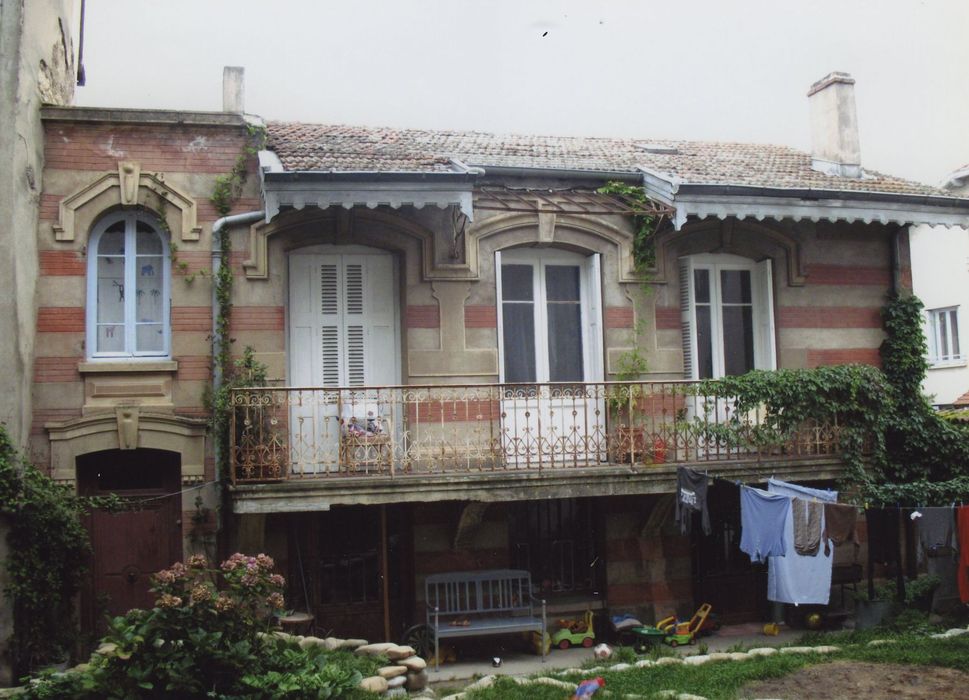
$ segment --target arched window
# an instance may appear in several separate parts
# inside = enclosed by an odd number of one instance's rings
[[[88,249],[87,354],[92,358],[168,357],[170,353],[170,266],[167,240],[159,230],[155,218],[141,212],[121,212],[102,219],[93,229]]]

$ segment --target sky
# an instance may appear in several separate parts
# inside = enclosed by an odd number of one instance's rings
[[[222,66],[238,65],[246,68],[246,111],[264,118],[338,124],[490,131],[505,133],[734,141],[781,144],[810,150],[807,91],[812,82],[837,69],[854,75],[863,167],[936,185],[969,158],[969,0],[560,0],[344,0],[87,0],[83,56],[88,84],[77,91],[78,105],[220,111]]]

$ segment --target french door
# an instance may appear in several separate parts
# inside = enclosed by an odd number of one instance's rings
[[[391,254],[359,246],[347,247],[320,247],[290,255],[289,346],[289,381],[291,386],[313,388],[298,394],[290,411],[290,457],[292,471],[305,473],[339,469],[340,439],[350,422],[356,422],[366,429],[368,419],[380,418],[392,426],[391,404],[377,391],[354,391],[354,387],[395,385],[399,383],[399,343],[394,259]]]
[[[502,397],[502,447],[506,464],[528,468],[551,462],[579,465],[604,460],[606,448],[603,388],[584,384],[603,381],[599,255],[586,256],[550,249],[525,249],[496,252],[500,369],[500,382],[505,385]]]

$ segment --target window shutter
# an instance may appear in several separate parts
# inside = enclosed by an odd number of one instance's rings
[[[502,278],[501,270],[502,260],[501,251],[495,251],[494,256],[494,268],[496,296],[497,333],[498,341],[498,355],[499,383],[505,383],[505,378],[504,350],[502,341],[503,337]]]
[[[597,253],[588,257],[586,262],[588,286],[587,293],[589,316],[587,323],[589,338],[586,345],[589,349],[588,372],[585,377],[586,381],[602,381],[604,377],[602,350],[603,346],[601,290],[601,255]]]
[[[693,261],[689,258],[681,258],[679,262],[681,327],[683,354],[683,369],[684,379],[691,380],[697,378],[696,357],[696,340],[694,332],[694,298],[693,275]]]
[[[756,277],[753,292],[757,310],[757,341],[755,345],[755,365],[757,369],[776,370],[776,350],[773,305],[772,259],[768,258],[756,264]]]
[[[344,304],[345,334],[344,339],[346,363],[346,385],[351,386],[361,386],[366,384],[366,359],[365,336],[366,317],[363,298],[364,280],[363,264],[359,262],[349,263],[344,264]]]
[[[320,285],[320,365],[319,376],[323,386],[335,387],[341,385],[339,329],[340,331],[340,322],[339,265],[335,262],[326,262],[319,265]]]

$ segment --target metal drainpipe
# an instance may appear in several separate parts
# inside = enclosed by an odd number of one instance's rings
[[[218,392],[222,383],[222,375],[221,368],[216,361],[221,349],[221,343],[218,333],[218,323],[219,311],[217,295],[217,281],[220,268],[222,251],[221,247],[220,234],[223,228],[239,224],[253,223],[265,217],[265,210],[260,210],[223,217],[217,220],[212,226],[211,257],[212,279],[212,293],[211,297],[212,311],[212,346],[213,368],[213,394]],[[220,447],[217,440],[214,444],[215,470],[215,481],[219,482]]]

